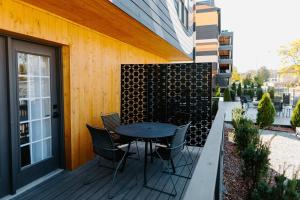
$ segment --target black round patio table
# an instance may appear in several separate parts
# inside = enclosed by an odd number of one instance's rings
[[[151,152],[152,154],[152,142],[151,144],[152,139],[161,138],[165,138],[173,136],[177,127],[177,126],[170,124],[166,123],[150,122],[139,122],[141,123],[136,123],[125,125],[121,125],[117,127],[115,131],[120,135],[127,136],[127,137],[140,138],[144,140],[145,142],[145,148],[144,169],[144,185],[148,184],[147,183],[147,173],[146,175],[147,168],[148,144],[150,141]]]

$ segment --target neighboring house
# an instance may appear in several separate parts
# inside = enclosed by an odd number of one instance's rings
[[[230,84],[230,80],[232,72],[233,60],[233,32],[221,31],[221,10],[215,6],[214,1],[196,1],[195,14],[195,30],[196,34],[195,47],[195,62],[199,63],[203,63],[210,62],[214,63],[213,72],[213,89],[218,85],[222,88],[226,88]]]
[[[300,78],[299,80],[300,74],[300,65],[291,65],[293,66],[282,68],[279,72],[279,79],[282,84],[289,86],[293,86],[300,85]]]
[[[269,76],[268,81],[264,82],[264,86],[271,87],[281,86],[280,85],[280,80],[278,70],[269,70],[270,74],[270,78]]]
[[[40,1],[32,0],[5,0],[0,3],[0,121],[0,197],[13,193],[19,188],[58,168],[74,169],[93,158],[91,140],[85,123],[97,124],[101,126],[100,113],[120,112],[120,64],[166,63],[178,61],[189,62],[193,61],[193,0],[159,0],[153,1],[121,0],[75,0],[71,1],[61,0],[44,0]],[[217,63],[217,53],[218,35],[214,35],[213,42],[215,59]],[[211,26],[207,24],[207,29],[219,30],[218,20],[211,19],[217,23]],[[210,37],[204,38],[209,43]]]

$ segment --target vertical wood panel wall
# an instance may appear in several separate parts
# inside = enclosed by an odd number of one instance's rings
[[[100,119],[100,114],[110,112],[120,112],[120,68],[121,64],[132,63],[163,63],[167,61],[162,58],[114,39],[85,27],[74,23],[48,12],[21,2],[14,0],[0,0],[0,33],[6,31],[36,38],[62,45],[63,69],[64,104],[65,116],[65,143],[67,167],[73,169],[87,161],[93,157],[92,148],[90,138],[85,125],[87,123],[102,126]]]

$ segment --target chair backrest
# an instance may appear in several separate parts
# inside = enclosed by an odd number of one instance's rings
[[[181,112],[176,112],[174,116],[171,117],[168,121],[173,124],[179,126],[187,124],[190,120],[190,116],[189,113]]]
[[[101,118],[103,122],[103,124],[106,129],[110,131],[115,132],[115,130],[119,125],[120,127],[121,121],[118,113],[110,113],[112,114],[101,115]]]
[[[87,124],[88,125],[86,125],[92,138],[93,148],[94,153],[98,155],[107,159],[112,160],[114,159],[114,154],[115,152],[113,150],[115,147],[114,143],[109,132],[105,129],[99,128],[94,127]]]
[[[191,122],[188,122],[190,123],[178,127],[175,132],[175,134],[172,139],[171,144],[171,154],[174,155],[179,154],[177,153],[183,149],[186,138],[186,135],[190,126]]]

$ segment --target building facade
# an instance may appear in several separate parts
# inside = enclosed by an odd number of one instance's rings
[[[195,8],[195,62],[200,63],[213,62],[213,86],[217,85],[216,84],[216,78],[219,71],[218,67],[219,59],[219,35],[221,30],[220,13],[220,9],[214,6],[214,3],[210,1],[197,1]]]
[[[16,192],[16,190],[46,174],[59,168],[74,169],[93,158],[91,140],[85,123],[101,126],[100,113],[120,112],[120,64],[129,64],[166,63],[179,61],[188,62],[193,61],[193,1],[187,0],[165,0],[149,1],[127,0],[104,0],[100,1],[86,0],[78,0],[70,1],[58,0],[54,1],[48,0],[39,1],[31,0],[5,0],[0,3],[0,108],[0,186],[0,197]]]
[[[210,62],[214,62],[213,75],[213,84],[214,89],[218,85],[222,88],[226,88],[230,84],[230,80],[232,71],[233,61],[233,32],[221,31],[221,10],[215,6],[214,1],[197,1],[195,8],[195,33],[196,37],[195,42],[195,62],[201,63]]]
[[[217,78],[217,83],[220,87],[221,88],[225,88],[229,86],[233,67],[233,32],[226,31],[222,31],[219,37],[219,72]]]

